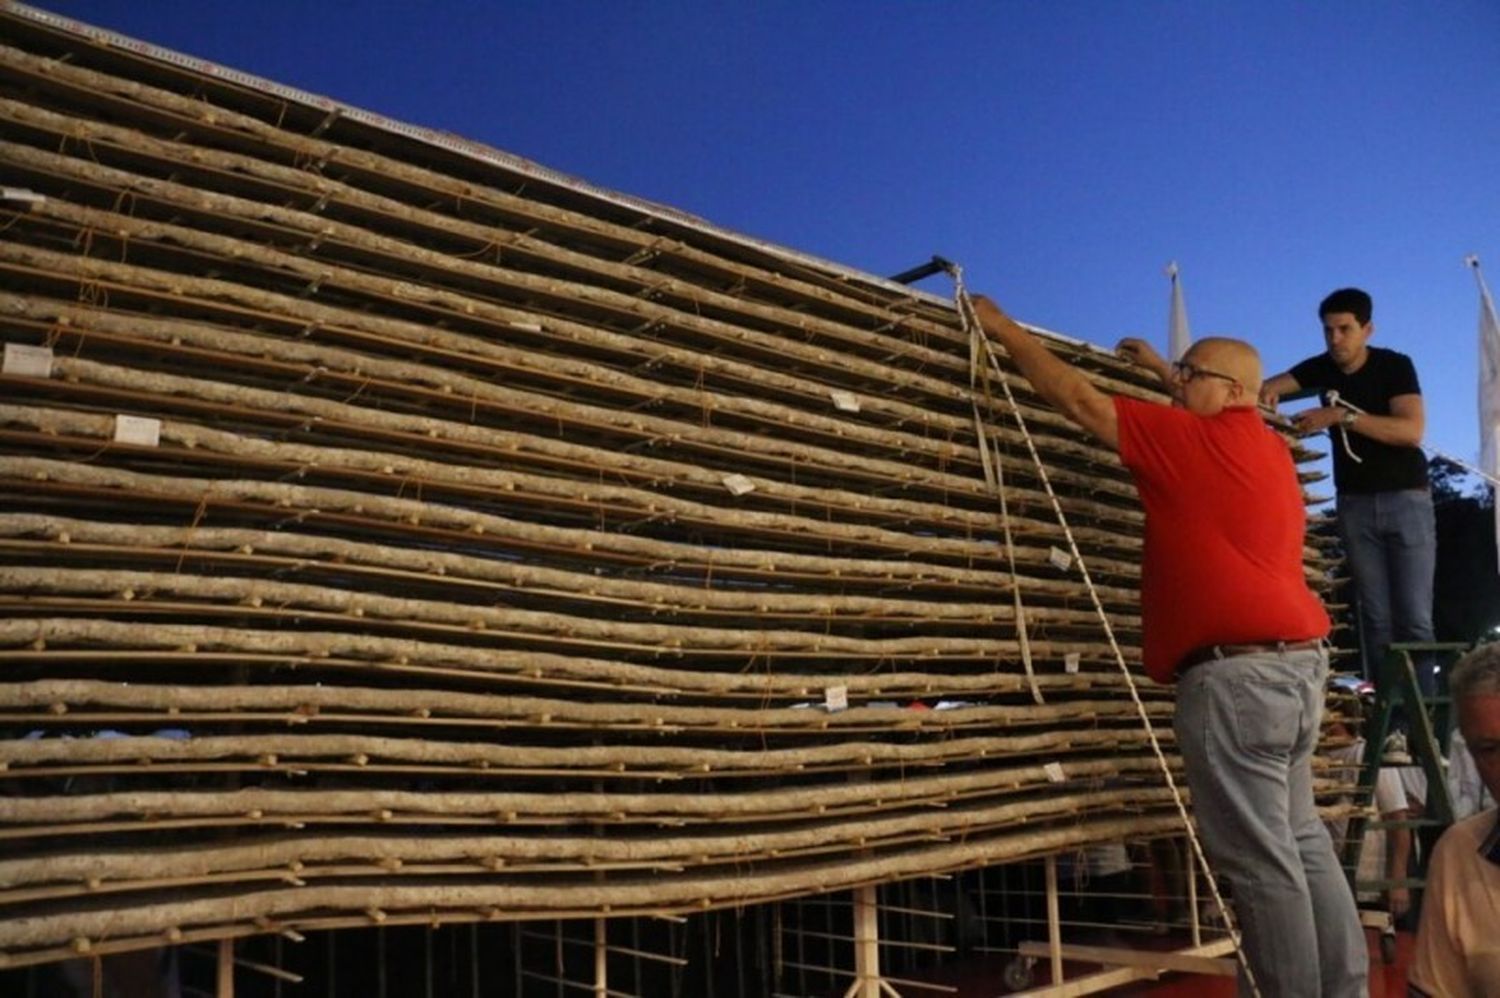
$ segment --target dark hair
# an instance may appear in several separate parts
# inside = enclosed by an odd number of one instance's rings
[[[1361,326],[1368,324],[1371,320],[1373,313],[1373,304],[1370,294],[1358,288],[1343,288],[1334,291],[1324,298],[1320,305],[1318,314],[1320,319],[1334,313],[1352,313]]]
[[[1332,722],[1344,725],[1353,737],[1363,737],[1367,718],[1367,710],[1363,699],[1356,695],[1341,696],[1331,707],[1328,713]]]

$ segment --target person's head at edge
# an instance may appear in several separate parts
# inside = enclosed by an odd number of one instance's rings
[[[1230,407],[1255,405],[1262,381],[1262,368],[1259,355],[1253,346],[1243,341],[1225,337],[1205,337],[1194,342],[1182,359],[1173,366],[1173,393],[1175,401],[1189,411],[1201,416],[1213,416]]]
[[[1368,342],[1373,332],[1373,303],[1370,294],[1358,288],[1342,288],[1331,293],[1320,302],[1319,313],[1328,356],[1342,372],[1351,373],[1358,370],[1368,357]]]
[[[1479,647],[1467,654],[1455,665],[1449,679],[1450,690],[1456,709],[1458,725],[1482,780],[1492,797],[1500,799],[1500,641]]]

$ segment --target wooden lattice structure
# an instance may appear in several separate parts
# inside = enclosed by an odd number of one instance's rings
[[[1017,420],[991,376],[972,389],[969,344],[948,302],[581,184],[508,156],[0,4],[0,324],[7,353],[0,421],[0,946],[8,966],[176,942],[357,925],[642,915],[741,906],[998,863],[1178,828],[1180,820]],[[1131,670],[1138,673],[1140,512],[1124,469],[1014,381],[1010,384]],[[1153,385],[1103,352],[1058,338],[1056,347],[1112,391],[1153,397]],[[984,477],[974,413],[997,451],[1006,504]],[[1171,694],[1141,679],[1148,714],[1168,718]]]

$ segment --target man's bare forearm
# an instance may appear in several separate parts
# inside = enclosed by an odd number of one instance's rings
[[[1098,392],[1082,373],[1062,360],[1043,344],[1038,337],[1026,330],[986,299],[976,299],[976,310],[986,334],[1001,345],[1036,392],[1075,422],[1082,422],[1078,411],[1081,400],[1089,394]]]
[[[1424,419],[1392,415],[1384,416],[1365,413],[1357,416],[1350,430],[1375,441],[1397,446],[1420,446],[1424,428]]]

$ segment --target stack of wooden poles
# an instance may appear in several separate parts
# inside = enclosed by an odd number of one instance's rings
[[[680,213],[597,191],[501,154],[434,137],[9,8],[0,13],[0,340],[0,839],[0,960],[13,965],[176,942],[355,925],[670,913],[761,902],[998,863],[1181,826],[1069,540],[1069,530],[1172,763],[1169,691],[1138,676],[1141,512],[1124,469],[1011,378],[1014,412],[991,375],[971,389],[969,344],[949,303],[727,233]],[[1159,398],[1153,385],[1105,353],[1057,338],[1056,348],[1112,392]],[[974,412],[998,451],[1006,505],[983,475]],[[1037,443],[1068,532],[1048,499],[1017,415]],[[1308,577],[1323,587],[1329,560],[1309,547]]]

